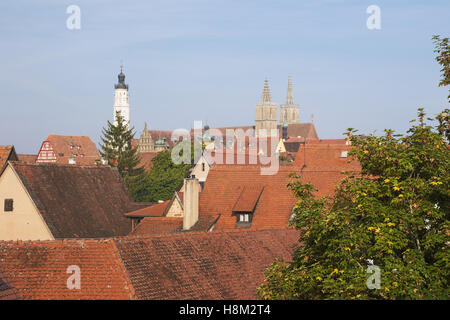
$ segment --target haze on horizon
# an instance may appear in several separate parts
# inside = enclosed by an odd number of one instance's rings
[[[436,61],[431,36],[437,34],[448,37],[450,28],[450,5],[448,1],[401,0],[397,1],[317,0],[300,1],[292,0],[229,0],[67,1],[48,0],[38,1],[15,0],[0,3],[0,89],[1,105],[0,126],[0,145],[14,144],[18,153],[37,153],[43,140],[50,134],[87,135],[99,143],[102,127],[112,118],[114,86],[122,59],[130,94],[131,123],[139,136],[145,122],[153,129],[191,128],[194,120],[201,120],[212,127],[254,124],[254,103],[260,100],[265,78],[269,79],[272,100],[280,104],[285,102],[288,75],[293,78],[295,102],[300,105],[300,122],[310,122],[312,113],[319,138],[340,138],[347,127],[354,127],[365,133],[382,133],[385,127],[404,132],[419,107],[424,107],[428,114],[436,114],[448,105],[446,88],[439,88],[440,67]],[[366,8],[374,3],[381,8],[381,30],[368,30]],[[81,30],[69,30],[66,26],[68,5],[78,5],[81,10]]]

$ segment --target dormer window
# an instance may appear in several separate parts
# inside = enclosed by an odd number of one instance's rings
[[[239,214],[239,222],[243,223],[241,222],[248,223],[249,221],[249,214],[247,213],[243,213]]]
[[[232,210],[233,213],[236,217],[236,226],[241,227],[250,227],[252,222],[256,207],[260,197],[263,192],[264,186],[249,186],[243,188]]]

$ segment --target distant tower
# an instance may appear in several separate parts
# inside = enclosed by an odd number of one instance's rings
[[[292,89],[292,81],[290,77],[288,79],[288,85],[286,102],[287,103],[280,106],[280,123],[283,124],[292,124],[299,123],[299,105],[294,104],[294,101]]]
[[[130,118],[130,110],[129,101],[128,86],[125,82],[125,76],[122,71],[123,65],[120,66],[121,70],[118,76],[118,82],[115,86],[113,113],[114,125],[117,125],[116,116],[116,112],[119,111],[126,122],[129,124]]]
[[[271,102],[271,98],[269,88],[268,80],[266,78],[261,102],[256,103],[255,128],[255,132],[256,136],[269,136],[276,135],[277,125],[277,103]],[[266,130],[264,135],[261,130]],[[273,133],[271,132],[273,128]]]

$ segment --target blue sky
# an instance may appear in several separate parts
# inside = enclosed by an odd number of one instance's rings
[[[439,88],[440,68],[434,59],[432,35],[439,34],[449,37],[450,27],[450,1],[431,1],[271,0],[235,0],[61,1],[57,0],[35,1],[14,0],[0,2],[0,107],[0,145],[14,144],[18,153],[37,153],[42,141],[50,134],[87,135],[98,143],[102,128],[112,117],[113,89],[122,59],[127,82],[130,86],[131,121],[139,135],[146,120],[151,129],[190,128],[194,120],[207,121],[210,126],[254,125],[254,104],[260,99],[265,77],[269,80],[273,100],[281,104],[285,101],[288,75],[293,77],[295,102],[300,104],[300,121],[309,123],[312,114],[320,138],[340,138],[347,127],[354,127],[365,133],[381,133],[385,127],[404,132],[420,105],[434,115],[446,106],[447,89]],[[368,30],[366,8],[373,3],[381,8],[381,30]],[[67,7],[74,4],[81,8],[81,30],[66,29]]]

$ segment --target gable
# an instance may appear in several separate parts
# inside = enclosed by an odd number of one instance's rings
[[[170,202],[166,212],[166,217],[183,217],[184,215],[183,204],[181,199],[179,198],[178,193],[175,193],[175,194],[172,201]]]
[[[69,164],[73,162],[77,164],[88,165],[94,165],[101,162],[101,158],[95,144],[88,136],[76,136],[54,135],[49,135],[43,143],[36,162],[49,163],[55,162],[62,164]]]
[[[5,166],[6,166],[7,161],[14,161],[18,160],[18,158],[14,148],[14,146],[10,145],[6,146],[0,146],[0,173],[4,167]]]
[[[12,162],[14,169],[39,210],[48,227],[55,238],[98,238],[125,235],[131,231],[131,226],[127,218],[122,215],[132,207],[131,199],[117,171],[106,166],[88,166],[45,164],[33,164],[17,162]]]
[[[36,162],[45,163],[53,163],[57,161],[57,158],[52,146],[50,142],[48,141],[44,141],[37,156],[36,161]]]
[[[11,166],[8,164],[0,177],[0,240],[46,240],[53,239],[53,237],[32,199]],[[4,203],[5,199],[13,199],[13,211],[4,212]]]

